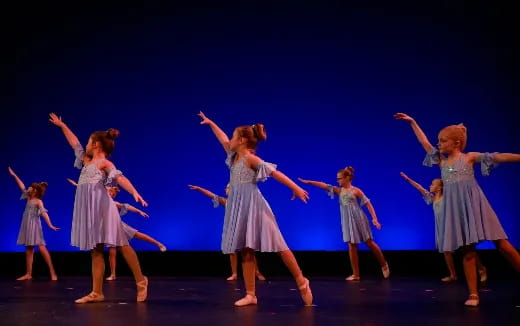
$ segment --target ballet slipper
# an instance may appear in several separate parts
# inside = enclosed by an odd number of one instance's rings
[[[58,279],[57,275],[52,275],[51,278],[52,281],[57,281]]]
[[[487,280],[487,269],[484,267],[483,267],[478,270],[479,277],[479,281],[482,283],[485,283]]]
[[[256,278],[261,281],[265,281],[266,279],[261,273],[257,272],[256,274]]]
[[[232,281],[237,280],[237,274],[233,274],[225,280],[229,281]]]
[[[165,252],[167,250],[166,245],[165,247],[162,243],[159,247],[159,248],[161,252]]]
[[[479,304],[479,296],[476,294],[470,294],[468,300],[465,301],[464,305],[466,306],[473,307],[477,307]]]
[[[441,279],[442,282],[449,283],[456,281],[457,281],[458,278],[455,276],[450,276],[452,275],[448,276],[447,276]]]
[[[252,295],[247,294],[245,297],[239,300],[234,303],[235,306],[240,307],[250,305],[256,305],[257,303],[257,297]]]
[[[304,278],[304,283],[298,286],[298,288],[300,292],[300,294],[306,306],[310,306],[312,305],[313,297],[312,292],[309,285],[309,280],[306,278]]]
[[[147,296],[148,278],[145,276],[144,275],[144,280],[141,281],[136,283],[137,287],[137,302],[142,302],[146,300]]]
[[[111,275],[105,279],[108,281],[111,281],[116,280],[116,276],[115,275]]]
[[[31,280],[32,278],[32,276],[30,275],[26,275],[28,274],[24,275],[16,279],[16,280],[20,281]]]
[[[390,270],[387,262],[382,268],[382,271],[384,279],[388,279],[390,275]]]
[[[75,303],[80,304],[89,303],[100,302],[104,301],[104,295],[93,292],[79,299],[75,300]]]
[[[349,281],[360,281],[360,276],[352,275],[348,277],[344,280]]]

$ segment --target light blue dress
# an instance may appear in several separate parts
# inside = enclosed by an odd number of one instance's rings
[[[445,165],[440,168],[443,182],[443,193],[444,209],[440,211],[444,216],[444,235],[441,235],[440,251],[453,251],[462,246],[474,244],[487,240],[508,239],[499,221],[497,216],[477,182],[474,176],[474,169],[464,161],[464,153],[451,165]],[[491,154],[485,153],[479,158],[482,174],[488,175],[492,168],[496,165]],[[440,163],[440,155],[438,150],[434,148],[425,158],[423,164],[429,166]]]
[[[233,164],[235,153],[231,151],[226,159],[226,163],[230,169],[230,186],[229,195],[227,199],[221,248],[224,254],[229,254],[247,248],[264,252],[280,252],[288,249],[287,245],[280,231],[273,213],[268,203],[261,193],[257,185],[257,181],[265,181],[276,169],[276,165],[262,161],[258,166],[256,171],[249,168],[244,164],[245,156]]]
[[[24,211],[20,228],[17,240],[17,245],[29,246],[46,245],[43,235],[42,227],[41,223],[40,216],[43,212],[47,212],[46,208],[39,208],[37,204],[38,204],[39,199],[35,199],[27,200],[26,206]],[[24,191],[20,199],[22,200],[28,198],[27,191]]]
[[[137,230],[131,227],[127,224],[124,222],[122,222],[122,225],[124,232],[129,240],[133,238],[137,232]],[[119,212],[120,216],[126,215],[128,212],[128,207],[129,205],[125,203],[122,203]]]
[[[75,149],[76,159],[74,166],[82,170],[77,185],[74,205],[71,236],[71,245],[79,247],[82,250],[90,250],[96,247],[97,244],[104,244],[109,247],[128,245],[128,237],[125,232],[118,210],[114,202],[104,186],[109,184],[122,173],[114,168],[107,175],[96,166],[105,159],[94,160],[84,165],[82,160],[84,153],[82,146],[78,145]]]
[[[339,200],[341,216],[341,221],[343,237],[344,242],[357,244],[363,242],[373,239],[373,238],[369,222],[365,214],[362,209],[362,206],[366,205],[370,200],[365,196],[360,199],[360,204],[351,187],[347,189],[343,188],[342,187],[339,195]],[[329,184],[329,197],[334,198],[333,186]]]
[[[444,202],[442,197],[438,202],[433,202],[433,194],[429,193],[423,196],[423,198],[427,204],[432,206],[434,212],[435,224],[435,236],[436,248],[438,248],[440,252],[444,252],[449,251],[442,247],[442,245],[444,242],[444,237],[445,233],[444,231],[445,221],[443,212],[444,208]]]

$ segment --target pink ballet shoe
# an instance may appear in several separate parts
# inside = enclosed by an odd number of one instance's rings
[[[90,303],[100,302],[104,301],[104,295],[93,292],[79,299],[75,300],[75,303],[79,304]]]
[[[57,281],[58,279],[57,275],[52,275],[51,277],[51,281]]]
[[[166,245],[165,247],[162,243],[159,247],[159,249],[161,252],[165,252],[167,250]]]
[[[108,281],[111,281],[116,280],[116,276],[115,275],[111,275],[105,279]]]
[[[313,297],[312,292],[309,285],[309,280],[306,278],[303,279],[305,280],[303,284],[298,286],[298,288],[300,292],[300,294],[306,306],[310,306],[312,305]]]
[[[470,294],[468,300],[465,301],[464,305],[466,306],[473,307],[477,307],[479,304],[479,296],[476,294]]]
[[[145,276],[144,275],[144,280],[141,281],[136,283],[137,287],[137,302],[142,302],[146,300],[147,296],[148,278]]]
[[[348,277],[344,280],[349,281],[360,281],[360,276],[354,275],[352,275]]]
[[[240,307],[250,305],[256,305],[257,303],[257,298],[258,297],[247,294],[245,297],[239,300],[234,303],[235,306]]]
[[[387,262],[382,268],[382,272],[384,279],[388,279],[390,275],[390,270]]]
[[[485,283],[487,280],[487,269],[484,267],[483,267],[478,270],[479,278],[480,283]]]
[[[32,276],[30,275],[26,275],[28,274],[24,275],[16,279],[16,280],[20,281],[31,280],[32,278]]]
[[[257,272],[256,274],[256,278],[261,281],[265,281],[266,279],[261,273]]]
[[[455,276],[450,276],[452,275],[448,276],[447,276],[441,279],[442,282],[449,283],[457,281],[458,278]]]
[[[225,280],[229,281],[232,281],[237,280],[237,274],[233,274]]]

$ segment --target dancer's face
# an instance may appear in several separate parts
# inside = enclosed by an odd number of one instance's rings
[[[437,145],[440,152],[440,153],[445,154],[449,154],[455,151],[460,149],[460,142],[456,141],[447,134],[443,132],[441,132],[438,137],[438,143]]]
[[[244,147],[245,147],[246,142],[244,137],[241,137],[238,132],[239,131],[235,129],[235,130],[233,133],[233,135],[229,143],[230,150],[234,152],[238,152],[240,150]]]
[[[441,191],[442,189],[442,184],[440,180],[436,179],[434,179],[431,184],[429,188],[432,193]]]

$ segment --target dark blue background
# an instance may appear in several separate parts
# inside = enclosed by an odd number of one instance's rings
[[[359,2],[252,1],[200,2],[190,1],[141,5],[90,3],[81,8],[72,5],[20,4],[4,12],[13,19],[16,58],[3,65],[1,161],[5,171],[0,176],[0,251],[23,251],[15,244],[25,202],[18,201],[19,191],[6,169],[10,164],[27,185],[34,181],[46,180],[50,184],[44,202],[55,225],[63,228],[57,233],[44,226],[44,234],[50,251],[76,251],[69,245],[74,189],[65,179],[77,179],[80,171],[73,168],[74,155],[59,129],[47,122],[48,112],[59,113],[85,146],[91,132],[112,127],[122,131],[111,160],[125,173],[148,202],[149,221],[133,213],[123,217],[129,224],[165,243],[172,250],[219,250],[224,209],[213,209],[209,199],[187,188],[188,184],[197,184],[223,195],[229,172],[224,164],[225,154],[208,127],[199,125],[198,110],[202,110],[230,135],[236,126],[261,122],[267,127],[268,141],[259,145],[258,154],[292,178],[300,177],[334,183],[337,170],[350,164],[357,170],[354,182],[371,199],[383,227],[381,231],[374,230],[375,241],[385,250],[434,249],[433,209],[424,204],[419,193],[398,176],[402,170],[427,187],[440,170],[421,166],[424,153],[407,124],[393,119],[393,112],[406,112],[415,117],[435,145],[438,131],[446,125],[463,122],[468,128],[468,151],[520,152],[516,112],[518,108],[518,35],[514,33],[514,11],[509,5],[484,2],[435,1]],[[273,179],[259,186],[276,214],[280,228],[292,250],[343,250],[338,202],[329,199],[324,191],[306,186],[312,198],[308,204],[289,200],[291,192]],[[518,211],[520,164],[503,164],[489,179],[476,175],[514,245],[520,246],[520,223]],[[151,244],[133,240],[137,250],[156,250]],[[124,203],[133,200],[124,192],[116,199]]]

